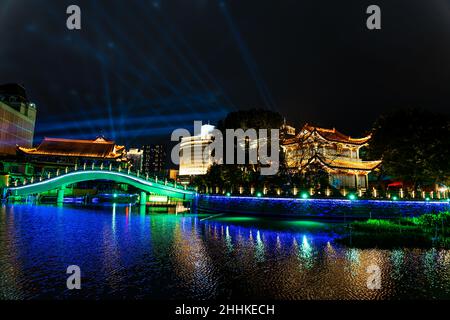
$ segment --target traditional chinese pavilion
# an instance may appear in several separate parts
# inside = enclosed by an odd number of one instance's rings
[[[35,148],[31,148],[17,147],[17,153],[24,156],[29,162],[33,163],[50,164],[62,166],[72,166],[76,164],[80,165],[102,164],[107,165],[118,162],[126,162],[126,151],[124,146],[116,145],[114,141],[107,140],[103,137],[98,137],[93,140],[66,139],[54,138],[44,138],[40,145]]]
[[[336,188],[367,189],[368,185],[368,174],[379,166],[382,161],[363,161],[360,157],[360,149],[368,145],[371,135],[361,138],[353,138],[339,132],[335,129],[328,129],[312,126],[307,124],[293,137],[286,138],[282,142],[282,147],[285,152],[286,165],[291,170],[299,172],[306,172],[313,164],[318,165],[328,173],[329,177],[329,183]]]

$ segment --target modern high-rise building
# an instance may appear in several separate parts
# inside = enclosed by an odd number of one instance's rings
[[[144,153],[142,149],[134,148],[130,148],[127,152],[127,157],[129,160],[134,170],[139,170],[141,173],[143,170],[143,157]]]
[[[160,173],[164,172],[166,168],[166,150],[164,146],[160,144],[154,144],[150,145],[143,146],[143,172],[147,174],[151,174]]]
[[[25,89],[21,86],[17,84],[7,84],[3,85],[0,85],[0,155],[16,155],[16,145],[29,148],[33,145],[33,141],[36,117],[36,106],[28,100]]]

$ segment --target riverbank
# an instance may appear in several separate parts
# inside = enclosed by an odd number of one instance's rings
[[[394,248],[398,247],[431,248],[439,248],[450,249],[450,212],[442,212],[437,214],[424,214],[418,217],[410,217],[387,220],[374,219],[370,219],[366,221],[355,221],[349,224],[344,236],[338,239],[337,242],[350,246],[362,248]]]

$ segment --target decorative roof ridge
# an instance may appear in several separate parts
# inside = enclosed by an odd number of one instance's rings
[[[350,136],[342,133],[335,128],[331,129],[323,128],[314,126],[307,124],[303,127],[306,127],[309,131],[313,132],[317,132],[320,136],[326,140],[336,141],[339,142],[337,139],[331,139],[322,135],[321,132],[326,133],[333,133],[342,136],[345,140],[346,138],[349,142],[353,142],[360,143],[365,142],[371,139],[372,135],[373,134],[370,134],[364,137],[360,138],[353,138]]]
[[[18,149],[24,151],[37,151],[37,148],[32,147],[30,148],[22,147],[16,144],[16,149]]]
[[[57,142],[62,142],[81,143],[89,143],[108,144],[115,144],[115,141],[105,140],[107,139],[101,138],[96,138],[95,140],[81,139],[74,139],[60,138],[44,137],[43,143],[44,141]]]
[[[336,133],[336,128],[330,129],[317,126],[306,123],[303,128],[306,128],[311,129],[310,131],[316,130],[321,131],[333,133]]]
[[[350,136],[348,136],[349,140],[352,141],[363,141],[367,139],[367,140],[372,138],[372,133],[368,134],[367,136],[360,138],[353,138]]]

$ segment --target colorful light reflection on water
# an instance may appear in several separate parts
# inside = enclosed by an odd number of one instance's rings
[[[209,299],[214,298],[332,299],[450,298],[450,250],[397,249],[389,250],[348,248],[337,244],[333,225],[318,222],[296,221],[277,221],[252,217],[223,217],[202,220],[205,216],[164,214],[143,214],[138,208],[127,206],[88,208],[14,205],[0,208],[0,299],[56,298],[146,298],[150,299],[175,298]],[[78,292],[65,290],[67,265],[78,264],[82,271],[82,290]],[[378,264],[382,271],[382,290],[367,290],[367,267],[372,264]]]

